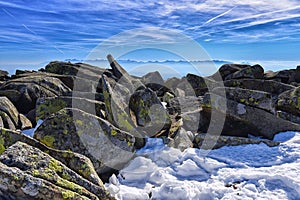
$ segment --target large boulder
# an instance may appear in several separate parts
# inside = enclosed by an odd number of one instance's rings
[[[244,68],[240,69],[240,70],[233,73],[227,76],[226,76],[225,80],[236,79],[243,79],[247,78],[252,79],[262,79],[264,75],[264,69],[259,65],[254,65]]]
[[[154,71],[156,72],[150,72],[143,76],[142,79],[142,83],[146,85],[147,84],[152,83],[161,84],[159,85],[164,85],[164,81],[162,77],[158,71]]]
[[[227,126],[231,127],[232,132],[235,131],[242,132],[245,134],[249,134],[257,136],[261,136],[268,139],[272,139],[276,133],[287,131],[300,131],[300,125],[287,121],[261,109],[256,108],[239,103],[214,94],[205,94],[203,108],[206,112],[210,113],[213,109],[217,111],[226,115],[226,116],[225,127]],[[242,129],[242,131],[239,131],[239,125]],[[218,123],[217,121],[212,123]],[[227,105],[225,108],[224,104]],[[233,135],[236,136],[241,136],[239,135]]]
[[[265,79],[268,80],[272,80],[281,82],[286,84],[290,84],[290,83],[295,81],[295,69],[290,69],[292,70],[283,70],[275,72],[271,71],[266,72],[264,76]]]
[[[272,94],[272,97],[273,95],[276,99],[278,95],[288,90],[294,89],[295,87],[291,85],[285,84],[280,82],[269,80],[246,79],[238,79],[236,80],[232,80],[224,81],[224,86],[227,87],[235,87],[252,90],[256,90],[266,92]]]
[[[62,163],[38,149],[22,142],[18,142],[11,146],[0,155],[0,162],[5,165],[4,168],[14,168],[24,172],[19,174],[15,174],[15,178],[17,182],[12,181],[9,187],[0,187],[6,195],[10,193],[16,197],[22,198],[24,194],[30,195],[33,198],[37,198],[41,199],[46,198],[45,193],[52,192],[51,188],[47,191],[42,192],[38,190],[40,184],[36,185],[35,178],[39,178],[43,183],[47,182],[57,187],[66,190],[61,193],[62,197],[68,197],[70,199],[76,196],[86,199],[112,199],[106,192],[103,186],[101,187],[96,185],[81,177]],[[23,173],[25,173],[31,176],[27,181],[27,187],[17,184],[20,179],[24,178]],[[24,192],[20,194],[13,194],[13,191],[8,190],[8,188],[12,188],[13,186]],[[5,186],[6,179],[5,175],[9,177],[13,174],[6,173],[2,173],[2,186]]]
[[[169,148],[170,147],[177,148],[182,151],[183,151],[188,148],[192,148],[193,147],[194,135],[191,131],[187,131],[183,128],[180,128],[176,133],[175,137],[168,143]]]
[[[151,89],[147,88],[146,89],[137,91],[130,97],[129,105],[131,116],[136,125],[142,127],[146,131],[148,136],[153,136],[162,131],[168,130],[170,128],[171,124],[170,116],[154,92]]]
[[[271,113],[275,114],[275,107],[271,94],[266,92],[255,90],[244,89],[240,88],[230,87],[223,88],[217,87],[219,88],[214,88],[211,92],[215,94],[221,95],[225,90],[226,94],[226,98],[243,104],[261,109],[265,110]]]
[[[0,70],[0,81],[4,81],[8,79],[9,79],[8,74],[10,74],[6,71],[2,70]]]
[[[63,109],[47,118],[38,128],[33,137],[50,147],[62,150],[70,150],[84,155],[90,158],[96,170],[100,177],[106,179],[114,171],[122,167],[131,159],[134,154],[135,150],[134,144],[135,140],[134,136],[113,126],[107,121],[100,118],[77,109],[68,109]]]
[[[69,168],[91,182],[100,186],[104,186],[101,180],[98,176],[89,158],[88,158],[83,155],[67,150],[68,151],[54,149],[50,148],[29,136],[23,134],[19,132],[5,129],[0,129],[0,154],[8,148],[14,144],[19,141],[27,144],[31,146],[35,147],[44,152],[48,154],[52,157],[61,162]]]
[[[221,66],[216,74],[212,75],[211,78],[215,79],[216,77],[220,75],[221,76],[223,80],[238,79],[246,78],[255,79],[259,79],[263,78],[264,72],[263,68],[259,65],[254,65],[254,66],[243,64],[225,64]]]
[[[59,96],[71,91],[66,85],[62,83],[59,79],[51,77],[33,76],[34,77],[28,76],[30,77],[26,77],[15,79],[8,81],[0,87],[0,96],[5,96],[17,107],[18,111],[24,114],[28,113],[30,110],[34,109],[36,104],[36,100],[40,97],[50,97]]]
[[[297,87],[297,88],[287,91],[278,96],[278,100],[276,106],[277,110],[279,110],[298,116],[300,116],[300,87]]]

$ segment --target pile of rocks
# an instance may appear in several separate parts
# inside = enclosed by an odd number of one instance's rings
[[[10,77],[5,71],[0,71],[0,167],[0,198],[9,199],[113,199],[104,188],[103,184],[111,175],[124,167],[135,155],[135,151],[145,145],[145,137],[161,137],[169,146],[183,150],[190,147],[208,149],[231,145],[264,143],[270,146],[279,145],[272,140],[275,134],[283,131],[300,130],[300,67],[294,70],[286,70],[278,72],[265,72],[261,66],[230,64],[223,65],[216,74],[206,77],[189,74],[181,78],[171,78],[165,81],[158,72],[151,72],[142,77],[132,76],[109,55],[110,69],[104,69],[81,63],[51,62],[45,68],[38,71],[25,71],[17,70],[16,74]],[[35,127],[39,120],[43,121],[34,131],[33,138],[22,134],[23,130]],[[260,139],[249,138],[252,134]]]

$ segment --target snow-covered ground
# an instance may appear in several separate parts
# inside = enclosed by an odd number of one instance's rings
[[[110,183],[105,185],[108,190],[118,199],[126,200],[159,199],[165,200],[196,199],[202,200],[217,199],[239,199],[243,200],[250,199],[260,199],[281,200],[285,199],[300,200],[300,133],[294,132],[285,132],[277,135],[274,140],[283,142],[278,147],[269,147],[264,144],[254,145],[246,145],[231,147],[225,147],[215,150],[210,151],[207,156],[204,150],[190,148],[182,152],[176,149],[166,147],[160,139],[149,139],[146,146],[137,152],[137,157],[129,163],[127,167],[123,169],[117,177],[113,175],[110,179]]]

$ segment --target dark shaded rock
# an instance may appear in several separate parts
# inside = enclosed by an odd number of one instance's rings
[[[264,69],[259,65],[254,65],[244,68],[240,69],[240,70],[228,75],[228,76],[225,77],[225,80],[236,79],[247,79],[245,78],[252,79],[262,79],[264,76]]]
[[[200,109],[203,101],[202,97],[188,96],[186,97],[176,97],[170,100],[168,105],[167,108],[169,113],[173,115],[176,113],[178,113],[179,114],[193,111],[198,110]]]
[[[197,134],[194,139],[195,147],[203,149],[211,149],[212,144],[209,143],[215,142],[213,149],[222,148],[220,147],[227,146],[234,146],[250,144],[258,144],[263,143],[271,147],[277,146],[281,143],[273,141],[264,139],[253,139],[241,137],[223,136],[218,136],[203,134]]]
[[[226,98],[246,105],[265,110],[271,113],[275,114],[275,106],[270,93],[265,92],[256,90],[252,90],[239,88],[229,87],[223,88],[217,87],[219,88],[214,88],[211,92],[215,94],[220,95],[225,91],[226,93]]]
[[[167,93],[169,93],[173,95],[173,92],[168,88],[163,85],[155,83],[149,83],[144,86],[142,86],[136,90],[141,90],[145,88],[145,87],[148,88],[149,88],[155,92],[158,97],[162,97]]]
[[[177,86],[181,81],[181,79],[176,77],[171,77],[173,78],[169,78],[165,81],[164,86],[165,86],[170,89],[174,91],[177,87]]]
[[[293,122],[294,123],[300,124],[300,117],[298,116],[296,116],[292,114],[282,111],[277,111],[276,114],[276,116],[286,120],[289,121]]]
[[[92,100],[82,98],[74,97],[61,96],[59,97],[54,97],[40,98],[37,100],[36,113],[36,121],[40,119],[44,120],[52,114],[53,114],[64,108],[76,108],[88,113],[104,118],[105,114],[105,105],[103,102]]]
[[[0,87],[0,96],[5,96],[17,107],[18,111],[24,114],[28,113],[31,110],[35,108],[36,100],[40,97],[51,97],[58,96],[62,95],[67,92],[70,92],[70,89],[57,78],[49,77],[43,77],[39,76],[35,77],[36,76],[32,77],[28,76],[30,77],[26,77],[15,79],[8,81]]]
[[[300,83],[300,66],[297,66],[296,71],[295,69],[295,73],[293,79],[295,82]]]
[[[14,167],[19,169],[35,178],[39,178],[44,181],[47,181],[57,186],[65,189],[70,191],[69,193],[73,195],[76,193],[81,196],[90,199],[110,199],[105,190],[103,186],[101,187],[94,184],[84,179],[66,166],[62,163],[47,154],[36,148],[21,142],[17,142],[6,150],[0,155],[0,161],[4,164],[9,167]],[[36,196],[41,192],[36,191]]]
[[[267,112],[263,110],[259,109],[236,102],[235,101],[227,100],[223,97],[213,94],[212,93],[209,97],[208,93],[204,98],[203,108],[207,113],[211,112],[211,109],[215,109],[218,112],[226,114],[226,120],[234,120],[233,124],[225,121],[225,126],[232,126],[232,130],[239,130],[239,123],[239,121],[243,130],[243,134],[249,134],[257,136],[262,136],[268,139],[272,139],[276,133],[287,131],[296,131],[300,130],[300,126],[294,123],[279,118],[274,115]],[[227,105],[227,110],[224,104]],[[241,136],[239,135],[235,134],[235,136]],[[218,123],[217,121],[212,123]]]
[[[5,81],[9,79],[8,74],[10,73],[6,72],[8,71],[0,70],[0,81]]]
[[[213,80],[208,78],[202,77],[192,74],[187,74],[186,79],[190,85],[193,89],[193,91],[195,95],[190,95],[193,96],[202,96],[212,88],[216,84],[218,84]],[[183,89],[185,88],[180,88]],[[179,88],[179,85],[178,86]]]
[[[171,122],[170,118],[167,112],[162,104],[156,95],[152,90],[147,88],[148,89],[140,90],[136,91],[131,97],[129,103],[129,107],[131,112],[131,116],[134,122],[135,121],[137,126],[143,127],[146,131],[148,136],[152,136],[162,131],[170,128]]]
[[[2,120],[3,128],[6,128],[12,130],[16,130],[16,127],[10,117],[5,112],[1,111],[0,112],[0,116]]]
[[[234,80],[224,81],[224,86],[229,87],[237,87],[245,89],[256,90],[263,91],[271,94],[275,97],[276,97],[280,94],[288,90],[295,88],[296,87],[286,84],[275,81],[267,80],[244,79],[239,79],[241,80]]]
[[[164,81],[162,77],[158,71],[154,71],[156,72],[152,72],[148,73],[142,77],[142,83],[146,85],[150,83],[156,83],[154,84],[164,85]]]
[[[0,154],[6,149],[14,144],[19,141],[30,145],[39,149],[48,154],[57,160],[58,160],[64,164],[69,168],[91,182],[100,186],[104,186],[102,182],[95,171],[94,167],[89,158],[86,157],[80,154],[78,154],[68,150],[66,151],[53,149],[48,147],[47,146],[32,138],[19,132],[5,129],[0,129]],[[47,142],[52,141],[50,140],[46,140]]]
[[[297,88],[287,91],[278,96],[278,100],[276,106],[277,110],[279,110],[298,116],[300,116],[300,87],[297,87]]]
[[[223,65],[219,68],[218,72],[211,76],[211,78],[215,79],[216,80],[215,78],[220,75],[221,76],[223,80],[225,80],[227,76],[228,76],[243,69],[251,67],[250,65],[240,64],[225,64]]]
[[[269,71],[266,73],[265,72],[264,78],[267,80],[272,80],[281,82],[287,84],[291,84],[289,83],[294,82],[295,76],[295,70],[293,69],[289,70],[282,70],[277,72]]]
[[[62,150],[70,150],[84,155],[90,158],[97,172],[104,181],[117,169],[120,169],[131,159],[134,154],[135,148],[134,146],[135,140],[134,136],[124,131],[119,130],[106,121],[96,116],[89,114],[77,109],[63,109],[48,118],[37,128],[33,137],[50,147]]]

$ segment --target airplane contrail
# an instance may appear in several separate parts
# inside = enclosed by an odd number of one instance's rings
[[[205,22],[202,26],[203,26],[221,17],[227,14],[237,7],[238,6],[236,6],[232,8],[223,13],[220,14],[212,18]]]

